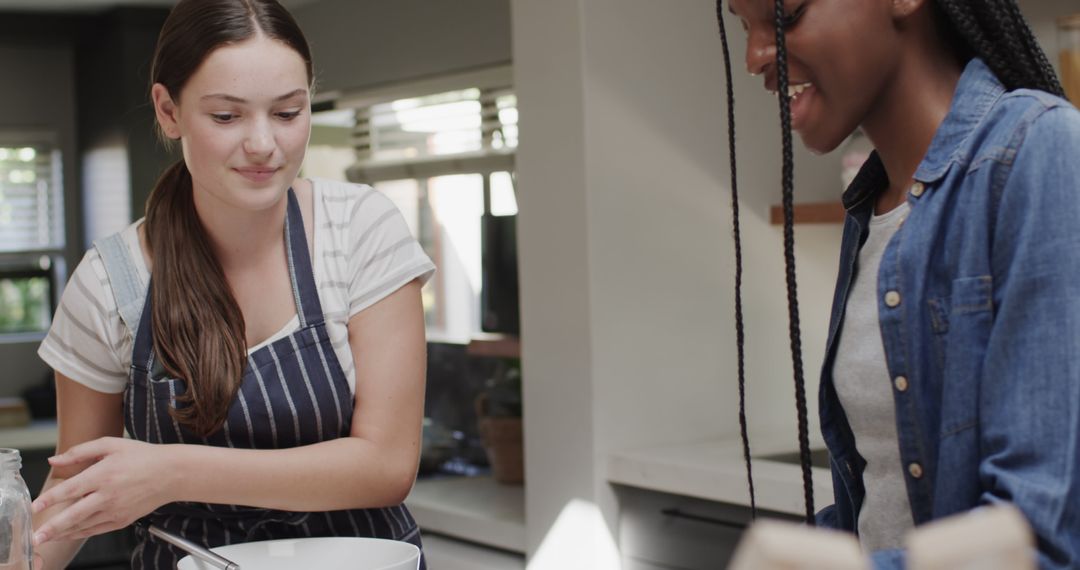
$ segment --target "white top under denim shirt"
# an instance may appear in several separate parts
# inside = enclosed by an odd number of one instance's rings
[[[983,62],[975,58],[965,67],[950,109],[917,170],[907,200],[912,212],[882,255],[877,283],[878,316],[888,373],[892,380],[900,458],[915,526],[996,502],[1013,502],[1026,516],[1037,538],[1039,566],[1041,570],[1080,568],[1080,326],[1080,113],[1067,101],[1043,92],[1023,89],[1008,92]],[[876,195],[888,186],[887,174],[877,154],[871,157],[843,197],[848,213],[844,226],[839,273],[820,388],[821,429],[832,458],[835,504],[818,513],[819,524],[855,532],[866,489],[866,463],[857,451],[855,437],[834,385],[833,365],[859,250],[865,239]],[[904,551],[890,548],[872,555],[876,569],[903,569]]]
[[[906,533],[914,526],[900,459],[893,395],[893,382],[889,375],[880,329],[877,301],[877,278],[883,253],[910,211],[910,204],[904,203],[886,213],[873,215],[869,222],[868,236],[860,250],[844,320],[838,335],[838,347],[833,368],[834,385],[855,437],[856,450],[866,463],[863,479],[866,491],[857,526],[860,542],[865,550],[872,551],[902,547]]]

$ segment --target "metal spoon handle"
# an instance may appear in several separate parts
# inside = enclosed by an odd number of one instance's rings
[[[223,570],[241,570],[239,565],[197,544],[178,536],[172,534],[151,524],[148,529],[150,534],[183,550],[195,557]]]

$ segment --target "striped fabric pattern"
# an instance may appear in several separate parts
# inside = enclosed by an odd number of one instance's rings
[[[319,296],[323,307],[333,351],[343,368],[351,395],[355,390],[355,370],[348,340],[347,319],[417,278],[426,283],[436,268],[412,235],[404,218],[389,199],[371,187],[314,178],[314,245],[313,268]],[[97,250],[91,247],[73,273],[64,291],[50,331],[37,352],[54,370],[99,392],[120,393],[125,389],[134,341],[121,319],[105,267]],[[120,232],[135,261],[136,273],[144,284],[150,280],[138,240],[139,220]],[[294,330],[284,330],[274,337],[283,337]]]
[[[133,438],[155,444],[192,443],[224,447],[275,449],[295,447],[347,436],[352,423],[353,401],[345,374],[336,356],[313,273],[298,204],[290,190],[286,237],[300,329],[251,352],[236,398],[231,403],[224,426],[206,438],[198,436],[176,422],[169,413],[188,388],[185,380],[169,377],[154,358],[149,294],[134,334],[130,380],[124,392],[125,429]],[[405,541],[421,546],[418,527],[405,506],[323,512],[292,512],[243,506],[172,502],[136,522],[137,545],[132,558],[132,567],[159,570],[172,569],[185,553],[148,535],[147,528],[151,524],[209,547],[260,540],[325,536],[363,536]],[[120,265],[113,251],[130,260],[123,248],[100,243],[97,250],[110,256],[104,265],[112,269]],[[130,300],[118,297],[117,301],[126,308]],[[110,272],[111,279],[124,271]]]

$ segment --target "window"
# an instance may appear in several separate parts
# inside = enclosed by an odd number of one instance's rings
[[[61,254],[65,244],[61,164],[60,154],[51,135],[42,133],[0,132],[0,336],[25,333],[40,334],[48,329],[55,304],[57,279],[64,270]]]
[[[485,216],[512,216],[518,213],[513,184],[513,156],[518,142],[516,98],[507,87],[509,73],[497,73],[475,82],[486,86],[434,90],[428,85],[401,86],[389,93],[361,94],[339,98],[334,109],[314,113],[312,137],[303,171],[305,175],[366,183],[388,196],[402,212],[418,240],[439,269],[422,293],[429,339],[464,343],[482,333],[481,294],[483,289],[482,222]]]

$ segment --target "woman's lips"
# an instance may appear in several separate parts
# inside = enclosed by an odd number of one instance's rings
[[[279,168],[261,167],[245,167],[243,168],[234,168],[235,171],[246,178],[254,182],[265,182],[269,180],[275,175]]]
[[[806,125],[809,110],[814,98],[818,94],[816,89],[811,83],[789,86],[790,105],[791,111],[791,125],[793,130],[798,131]]]
[[[793,130],[797,131],[801,129],[806,123],[810,105],[817,91],[812,83],[791,83],[788,88],[788,95],[791,114],[791,126]],[[767,87],[771,94],[776,95],[776,89]]]

